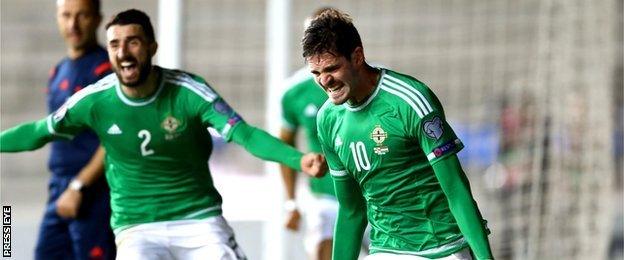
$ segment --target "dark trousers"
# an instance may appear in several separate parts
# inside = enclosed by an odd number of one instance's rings
[[[115,259],[115,249],[114,236],[110,227],[110,203],[108,186],[103,179],[82,191],[82,201],[77,218],[73,219],[62,218],[56,212],[56,201],[67,187],[73,177],[51,177],[49,184],[49,195],[43,219],[40,227],[38,239],[35,250],[35,259]]]

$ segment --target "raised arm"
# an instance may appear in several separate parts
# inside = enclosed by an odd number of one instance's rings
[[[457,222],[460,230],[464,236],[477,259],[493,259],[486,231],[482,222],[482,218],[471,193],[468,180],[465,175],[458,160],[456,155],[452,155],[436,162],[432,165],[433,169],[443,191],[447,197],[450,209]]]
[[[53,136],[48,129],[47,120],[43,118],[42,120],[25,123],[6,130],[0,133],[0,152],[12,152],[31,151],[40,148],[49,142],[53,140]]]

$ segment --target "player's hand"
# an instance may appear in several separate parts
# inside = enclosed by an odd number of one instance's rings
[[[67,188],[56,201],[56,211],[59,216],[66,218],[76,218],[79,210],[82,198],[81,192],[76,190],[71,189]]]
[[[321,154],[313,153],[306,153],[301,159],[301,165],[302,171],[309,175],[313,177],[323,177],[326,173],[328,169],[325,159]]]
[[[289,230],[291,231],[295,231],[295,232],[299,230],[301,216],[300,212],[296,209],[292,210],[287,213],[288,215],[286,219],[285,227]]]

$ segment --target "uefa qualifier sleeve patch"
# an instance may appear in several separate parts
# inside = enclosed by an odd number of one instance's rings
[[[226,122],[220,134],[223,136],[227,136],[228,133],[238,122],[243,121],[242,117],[237,113],[222,99],[218,99],[217,101],[213,103],[213,107],[215,111],[227,117]]]
[[[443,127],[444,129],[443,122],[438,116],[436,116],[432,119],[424,122],[423,126],[423,130],[427,137],[437,140],[441,138],[444,132]]]

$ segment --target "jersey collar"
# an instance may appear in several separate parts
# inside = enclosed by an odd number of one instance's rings
[[[154,66],[155,69],[160,71],[157,81],[159,85],[157,90],[152,96],[144,98],[138,99],[132,99],[126,96],[121,89],[121,84],[119,80],[118,79],[118,84],[116,86],[116,92],[118,96],[122,101],[124,103],[130,106],[144,106],[149,104],[153,102],[157,98],[159,94],[162,90],[164,85],[164,80],[162,80],[162,75],[163,73],[160,67],[156,66]]]
[[[361,104],[357,106],[352,106],[348,105],[346,102],[342,105],[348,110],[354,112],[359,111],[366,107],[367,105],[371,103],[374,98],[375,98],[379,91],[381,83],[386,72],[386,70],[382,68],[380,68],[381,72],[380,76],[374,91],[368,98],[366,101]]]

